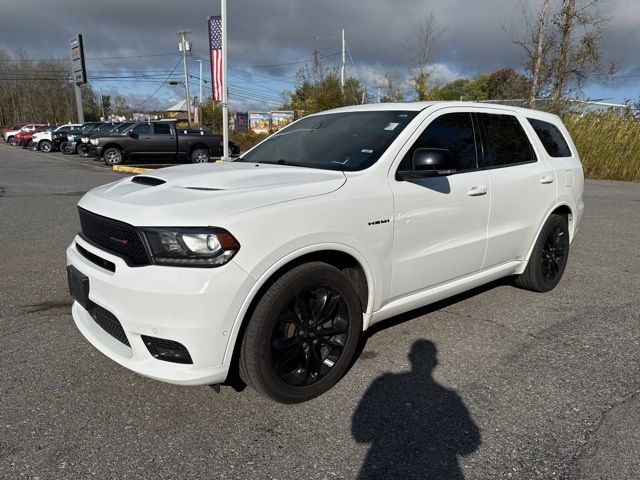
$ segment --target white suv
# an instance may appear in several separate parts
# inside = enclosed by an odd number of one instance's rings
[[[583,216],[583,171],[574,144],[558,117],[542,112],[495,105],[454,102],[429,102],[352,106],[305,117],[265,140],[234,162],[173,167],[118,181],[89,191],[79,202],[81,231],[67,250],[69,286],[75,301],[72,310],[76,326],[95,347],[120,364],[143,375],[171,383],[187,385],[219,384],[239,375],[242,380],[273,399],[288,403],[304,401],[325,392],[346,373],[363,330],[380,321],[505,276],[514,276],[518,286],[540,292],[554,289],[563,274],[572,240]]]
[[[31,140],[34,150],[40,150],[46,153],[51,152],[53,148],[52,136],[55,134],[59,134],[68,132],[77,128],[81,126],[81,124],[66,124],[56,128],[55,130],[49,130],[35,133]]]

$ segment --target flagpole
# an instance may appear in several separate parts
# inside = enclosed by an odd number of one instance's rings
[[[229,157],[228,140],[229,142],[228,101],[227,76],[227,21],[226,0],[221,0],[221,12],[222,34],[222,99],[223,143],[223,154],[222,161],[228,161]]]

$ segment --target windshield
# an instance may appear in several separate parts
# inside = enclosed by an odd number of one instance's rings
[[[93,123],[89,123],[83,125],[80,130],[82,132],[88,132],[92,131],[97,128],[100,124]]]
[[[238,161],[291,165],[333,170],[353,171],[362,170],[374,164],[411,120],[417,115],[417,111],[367,111],[361,112],[328,113],[304,118],[275,134],[239,159]]]
[[[114,129],[110,132],[115,133],[121,133],[130,127],[130,126],[134,124],[130,122],[131,123],[123,123],[119,125]]]

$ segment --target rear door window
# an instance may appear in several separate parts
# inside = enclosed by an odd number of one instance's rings
[[[524,130],[516,117],[508,114],[499,114],[477,113],[477,117],[479,122],[483,138],[484,159],[483,167],[499,167],[533,162],[537,160],[534,150]]]
[[[529,122],[538,136],[548,155],[555,158],[570,157],[572,156],[571,150],[559,129],[551,123],[536,119],[527,118]]]
[[[171,134],[171,129],[169,124],[165,123],[157,123],[155,124],[154,125],[154,134],[159,135],[167,135]]]

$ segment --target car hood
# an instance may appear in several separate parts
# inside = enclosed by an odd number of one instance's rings
[[[340,188],[347,181],[344,172],[298,167],[237,162],[224,162],[211,164],[189,165],[165,168],[134,177],[128,177],[122,180],[93,189],[80,199],[79,206],[94,213],[138,226],[224,226],[223,220],[232,215],[271,205],[303,198],[327,194]]]

